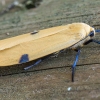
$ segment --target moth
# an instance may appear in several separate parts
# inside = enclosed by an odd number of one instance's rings
[[[0,63],[0,67],[13,65],[26,63],[33,60],[36,60],[36,62],[32,65],[25,68],[24,69],[26,70],[34,66],[35,66],[41,62],[44,58],[45,57],[56,52],[69,48],[74,50],[77,52],[75,60],[72,66],[72,82],[74,82],[74,77],[76,65],[79,57],[81,47],[88,44],[88,43],[93,42],[100,44],[100,42],[96,40],[93,39],[96,33],[96,32],[100,32],[100,30],[96,30],[92,27],[84,23],[71,23],[73,24],[64,25],[50,28],[42,30],[29,33],[25,34],[10,38],[2,40],[0,40],[0,58],[1,56]]]

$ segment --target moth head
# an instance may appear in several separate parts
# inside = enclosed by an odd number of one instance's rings
[[[90,38],[93,38],[95,35],[95,30],[90,31],[90,35],[89,33]]]
[[[84,28],[87,36],[91,36],[89,37],[92,38],[95,36],[95,29],[94,28],[89,26],[90,25],[84,24]]]

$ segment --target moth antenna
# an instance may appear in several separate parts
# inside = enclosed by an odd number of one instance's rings
[[[74,78],[76,65],[78,61],[80,53],[80,48],[77,52],[75,60],[72,66],[72,82],[74,82]]]

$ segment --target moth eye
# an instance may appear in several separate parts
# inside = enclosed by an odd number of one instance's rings
[[[90,33],[90,37],[93,37],[94,35],[94,31],[91,31]]]

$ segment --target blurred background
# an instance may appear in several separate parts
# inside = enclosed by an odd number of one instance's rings
[[[71,67],[75,57],[76,52],[70,50],[66,52],[62,53],[55,58],[51,58],[44,61],[39,65],[27,71],[22,70],[24,67],[29,65],[30,64],[25,65],[8,67],[3,67],[5,68],[0,67],[0,100],[100,100],[100,45],[97,45],[93,43],[90,43],[90,44],[84,47],[79,58],[78,66],[76,69],[75,77],[75,81],[73,84],[71,81]],[[0,0],[0,38],[1,40],[7,38],[13,37],[21,34],[25,34],[29,32],[33,32],[35,30],[39,30],[51,27],[63,25],[66,25],[70,23],[79,22],[83,22],[88,24],[96,29],[100,29],[100,0]],[[100,41],[100,34],[97,34],[95,38]],[[33,62],[30,63],[31,64],[33,64]]]
[[[0,27],[1,33],[0,31],[1,36],[0,39],[6,38],[4,34],[8,32],[11,34],[8,37],[17,35],[29,32],[34,30],[35,29],[42,29],[55,26],[63,25],[75,22],[84,22],[88,24],[93,26],[97,26],[99,24],[100,18],[100,13],[99,6],[100,2],[99,0],[93,1],[95,0],[76,0],[78,1],[72,0],[35,0],[0,0]]]

